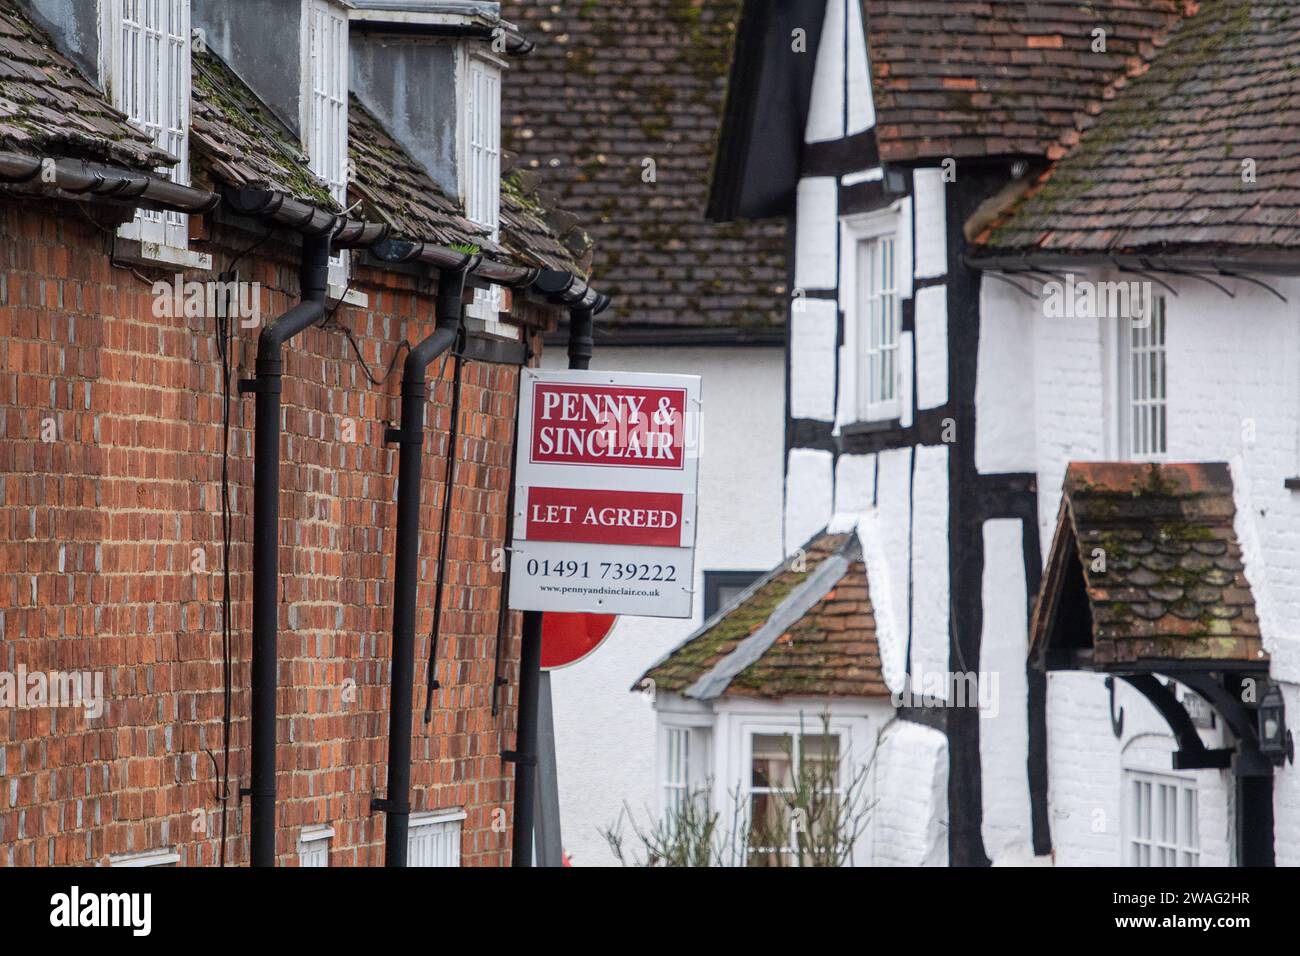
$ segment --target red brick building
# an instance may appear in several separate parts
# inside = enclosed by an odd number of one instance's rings
[[[398,423],[404,354],[434,329],[436,293],[449,272],[428,263],[465,261],[471,288],[458,348],[430,365],[419,520],[411,817],[412,863],[508,865],[514,767],[500,755],[514,746],[519,637],[516,616],[500,612],[518,369],[540,350],[540,333],[566,321],[568,305],[597,301],[535,201],[507,188],[495,221],[469,220],[465,180],[457,197],[377,117],[392,108],[332,89],[303,105],[302,126],[264,99],[266,77],[244,80],[202,36],[188,33],[212,4],[174,1],[157,26],[172,42],[159,71],[182,65],[180,139],[129,121],[123,83],[84,74],[70,28],[42,4],[0,0],[0,458],[0,673],[0,795],[0,865],[117,864],[241,865],[249,862],[250,682],[255,400],[236,386],[255,374],[259,330],[300,301],[301,260],[323,237],[351,261],[316,322],[284,345],[280,459],[275,862],[280,865],[377,865],[384,862],[384,815],[371,802],[386,796],[398,455],[387,429]],[[348,10],[316,0],[302,8],[322,35],[328,57],[348,53]],[[459,32],[422,41],[466,64],[487,46],[482,26],[467,16]],[[228,282],[256,312],[222,320],[205,299],[212,282]],[[422,721],[434,602],[442,599],[430,722]],[[31,676],[84,674],[87,693],[72,704]],[[457,375],[460,395],[449,493],[447,462]],[[350,161],[340,169],[319,158],[341,141]],[[158,243],[140,209],[163,210]],[[127,22],[105,32],[107,46],[139,25]],[[443,502],[450,492],[447,541],[442,541]]]

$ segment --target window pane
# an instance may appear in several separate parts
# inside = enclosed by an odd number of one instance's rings
[[[753,744],[751,786],[755,788],[774,789],[788,789],[792,783],[791,757],[792,753],[792,738],[788,735],[754,735]]]

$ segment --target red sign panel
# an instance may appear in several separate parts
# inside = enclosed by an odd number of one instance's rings
[[[528,540],[647,546],[679,547],[682,542],[683,495],[672,493],[530,487],[528,491],[526,536]]]
[[[578,662],[594,651],[609,634],[616,620],[612,615],[560,612],[551,612],[544,615],[541,652],[541,665],[543,669],[556,669]]]
[[[686,389],[623,385],[593,385],[539,381],[534,383],[530,461],[541,464],[593,465],[682,470],[685,449]]]

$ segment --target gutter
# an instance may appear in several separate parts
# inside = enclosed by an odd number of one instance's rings
[[[53,159],[0,150],[0,183],[32,187],[34,191],[78,200],[93,199],[122,203],[151,210],[201,214],[218,206],[221,197],[208,190],[178,184],[156,174],[69,158]]]
[[[466,253],[432,243],[389,239],[374,246],[370,251],[374,256],[382,261],[401,264],[419,262],[440,269],[456,268],[456,262],[465,260]],[[523,266],[515,266],[478,255],[472,263],[470,270],[474,275],[496,284],[517,288],[532,285],[539,273],[539,269]]]
[[[250,837],[252,866],[274,867],[276,854],[276,707],[278,652],[279,569],[278,564],[279,526],[282,348],[290,338],[319,321],[324,316],[330,247],[328,237],[305,236],[300,273],[301,302],[263,328],[259,336],[255,378],[240,381],[239,391],[256,393],[254,466],[253,615],[251,681],[251,785],[245,792],[251,796]]]
[[[1300,259],[1267,258],[1273,250],[1241,250],[1228,247],[1218,255],[1202,249],[1192,254],[1168,253],[1157,254],[1119,253],[1049,253],[966,255],[965,262],[971,269],[981,271],[1014,273],[1032,271],[1046,272],[1073,268],[1114,267],[1122,270],[1182,274],[1204,272],[1237,278],[1244,272],[1284,276],[1300,276]]]
[[[385,812],[385,867],[406,867],[409,830],[416,602],[418,577],[423,446],[428,392],[425,373],[429,365],[457,342],[462,322],[465,279],[474,259],[463,254],[457,268],[444,269],[440,274],[436,310],[436,330],[408,352],[403,372],[400,428],[387,430],[385,440],[399,442],[399,467],[395,563],[387,790],[384,798],[372,800],[371,812]],[[438,572],[440,583],[444,573],[440,560]],[[449,456],[455,453],[454,447],[449,447]]]

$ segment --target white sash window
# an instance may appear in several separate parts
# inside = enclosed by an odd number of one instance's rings
[[[109,0],[105,5],[105,74],[113,103],[138,127],[149,135],[159,148],[180,159],[176,166],[163,170],[175,183],[189,184],[188,135],[190,108],[190,0]],[[135,221],[121,228],[123,237],[183,249],[187,246],[188,230],[187,217],[178,213],[162,213],[138,210]]]
[[[499,239],[500,191],[501,68],[494,62],[471,54],[466,56],[465,92],[463,130],[463,197],[467,219],[489,230],[493,241]],[[518,329],[500,322],[499,315],[504,307],[504,296],[499,286],[476,290],[474,300],[466,309],[467,315],[482,322],[487,331],[518,339]]]
[[[455,868],[460,866],[462,825],[466,815],[463,811],[455,811],[412,814],[409,821],[408,838],[408,867],[432,867]]]
[[[901,318],[899,307],[894,235],[885,235],[858,242],[858,303],[860,327],[863,333],[862,347],[859,351],[861,366],[860,376],[861,420],[879,421],[897,418],[899,414],[899,349]]]
[[[1198,793],[1195,779],[1126,769],[1124,775],[1127,838],[1124,864],[1133,867],[1194,867],[1199,865]]]
[[[347,15],[343,9],[323,0],[310,0],[308,11],[308,38],[307,115],[304,120],[305,142],[312,172],[327,183],[332,197],[342,207],[347,207],[349,49]],[[347,262],[345,252],[331,258],[329,280],[332,286],[343,287],[347,282]]]
[[[1122,454],[1128,460],[1153,460],[1162,458],[1167,453],[1166,307],[1165,297],[1148,293],[1137,297],[1128,314],[1120,319],[1118,384],[1119,388],[1119,429]],[[1135,284],[1136,289],[1143,289],[1142,284]]]

